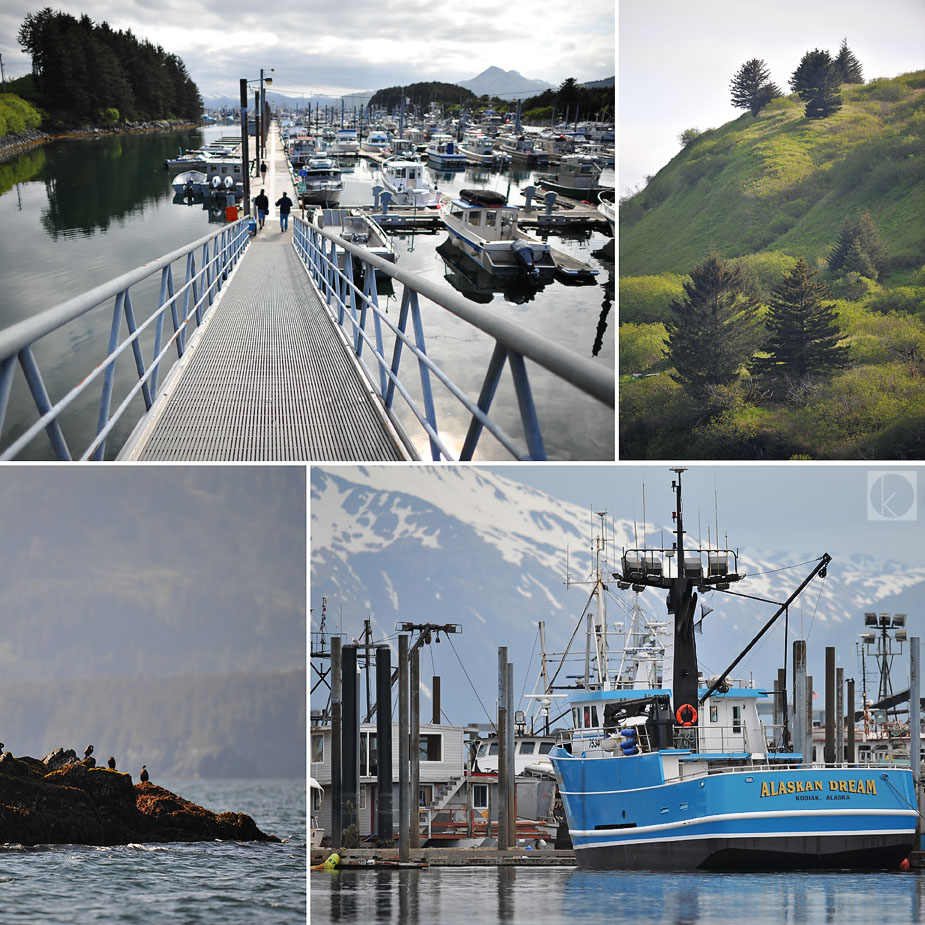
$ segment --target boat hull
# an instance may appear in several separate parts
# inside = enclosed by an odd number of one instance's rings
[[[896,870],[913,847],[913,836],[895,834],[857,835],[786,836],[759,838],[711,838],[672,841],[662,840],[655,844],[600,845],[575,851],[579,866],[587,868],[658,870],[765,871],[806,870]]]

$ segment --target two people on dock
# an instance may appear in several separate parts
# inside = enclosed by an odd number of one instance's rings
[[[282,197],[274,204],[279,208],[280,228],[281,232],[288,230],[288,221],[293,202],[284,191]]]
[[[269,201],[264,189],[261,189],[260,194],[254,198],[254,205],[256,210],[259,229],[263,228],[269,209]]]

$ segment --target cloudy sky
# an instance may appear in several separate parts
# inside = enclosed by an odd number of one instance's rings
[[[273,89],[308,96],[314,93],[334,95],[430,80],[458,81],[474,77],[492,65],[557,85],[570,76],[581,82],[614,76],[614,0],[584,0],[579,16],[569,4],[538,5],[527,0],[471,0],[461,7],[440,7],[424,0],[344,0],[338,3],[243,2],[239,0],[209,0],[191,5],[183,0],[162,0],[156,7],[130,0],[76,3],[64,0],[51,8],[79,16],[83,13],[116,29],[131,29],[134,34],[179,55],[203,94],[237,96],[240,78],[259,78],[261,69],[275,68]],[[32,66],[15,39],[26,15],[43,7],[18,0],[5,0],[0,11],[0,51],[7,77],[22,76]]]
[[[821,48],[836,54],[843,38],[861,64],[864,78],[888,77],[925,67],[925,4],[920,0],[883,0],[876,5],[864,0],[781,0],[775,3],[743,3],[738,0],[703,0],[695,4],[684,0],[619,0],[619,186],[623,192],[637,188],[647,175],[654,175],[681,149],[676,137],[687,128],[712,129],[744,114],[729,103],[729,85],[741,65],[754,57],[766,61],[773,81],[785,92],[789,92],[788,80],[806,51]]]

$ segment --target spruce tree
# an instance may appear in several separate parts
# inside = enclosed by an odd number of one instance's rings
[[[864,84],[861,66],[857,59],[853,54],[848,47],[846,38],[843,39],[838,55],[835,60],[835,64],[839,72],[841,83],[854,84]]]
[[[729,385],[737,379],[741,368],[750,358],[755,350],[758,301],[740,268],[732,268],[714,255],[691,271],[690,281],[684,284],[685,298],[672,301],[670,307],[673,317],[666,322],[666,354],[673,367],[670,377],[683,386],[696,398],[705,399],[713,386]]]
[[[731,82],[731,101],[736,108],[750,109],[753,116],[757,116],[761,109],[772,99],[782,95],[776,84],[770,82],[770,72],[765,62],[759,59],[752,59],[744,63]]]
[[[834,304],[822,302],[830,294],[826,284],[815,279],[815,272],[810,269],[804,258],[800,257],[792,271],[772,290],[768,314],[765,321],[769,336],[764,348],[770,356],[755,358],[751,364],[753,371],[796,382],[808,377],[829,375],[848,364],[848,347],[838,343],[843,336],[838,324]]]
[[[888,262],[888,253],[880,238],[879,232],[869,213],[865,211],[853,219],[849,217],[844,220],[837,243],[828,257],[828,268],[833,271],[841,270],[858,272],[871,279],[877,279],[886,271]]]
[[[827,51],[815,50],[805,54],[790,80],[791,89],[795,91],[806,104],[804,112],[807,118],[824,118],[840,110],[842,105],[839,71]]]

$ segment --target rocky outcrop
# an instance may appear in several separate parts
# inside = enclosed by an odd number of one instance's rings
[[[134,843],[218,840],[279,841],[275,837],[261,832],[249,815],[228,812],[217,814],[196,805],[150,782],[134,785],[130,775],[92,765],[92,758],[77,762],[75,752],[58,749],[41,762],[32,758],[16,758],[8,752],[0,757],[0,842],[25,845],[52,844],[84,844],[106,846]]]

